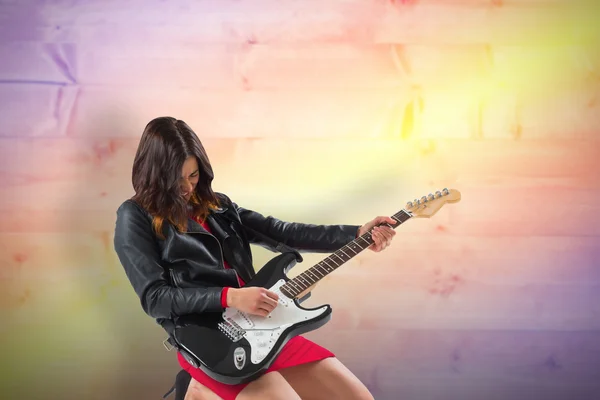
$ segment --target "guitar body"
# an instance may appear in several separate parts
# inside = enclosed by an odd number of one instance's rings
[[[295,264],[296,260],[294,253],[284,253],[270,260],[245,287],[255,286],[267,288],[279,295],[279,305],[266,317],[249,315],[229,307],[222,313],[207,313],[191,315],[180,318],[174,336],[182,354],[190,364],[203,370],[207,375],[220,382],[228,384],[238,384],[256,379],[268,369],[287,341],[296,336],[319,328],[330,320],[332,311],[329,304],[310,309],[301,307],[298,300],[288,298],[280,291],[280,287],[289,281],[285,273]]]

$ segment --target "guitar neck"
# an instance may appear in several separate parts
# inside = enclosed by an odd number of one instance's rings
[[[373,242],[370,230],[336,251],[326,258],[287,282],[280,288],[283,294],[290,298],[294,298],[335,270],[361,252],[369,247]],[[390,217],[398,222],[395,225],[383,224],[394,229],[411,218],[413,217],[409,212],[402,210]]]

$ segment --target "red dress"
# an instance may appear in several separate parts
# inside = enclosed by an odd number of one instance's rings
[[[321,360],[330,357],[336,357],[333,353],[326,349],[301,336],[296,336],[288,341],[284,346],[278,356],[267,370],[266,373],[279,370],[290,367]],[[219,382],[211,378],[200,369],[192,367],[179,352],[177,355],[180,366],[185,370],[197,381],[208,388],[224,400],[234,400],[237,396],[249,383],[244,384],[230,385]],[[223,289],[221,299],[223,307],[227,307],[226,300],[227,287]],[[208,232],[211,232],[206,223],[202,223],[198,221]],[[231,268],[226,261],[224,264],[225,268]],[[241,287],[245,283],[238,277]]]

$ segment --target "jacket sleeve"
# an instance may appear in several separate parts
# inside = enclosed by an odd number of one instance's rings
[[[243,208],[232,202],[232,204],[238,213],[242,224],[247,226],[275,240],[283,243],[301,252],[333,252],[347,244],[351,241],[356,238],[360,226],[356,225],[320,225],[292,222],[286,222],[271,216],[264,216],[258,212]],[[249,232],[248,237],[252,243],[261,243],[260,238],[253,237]]]
[[[171,286],[166,270],[161,266],[159,251],[152,228],[151,222],[138,206],[129,202],[125,202],[118,208],[114,240],[114,248],[129,280],[140,300],[142,307],[147,314],[155,318],[171,318],[182,315],[212,311],[222,311],[221,300],[221,294],[222,288],[178,288]]]

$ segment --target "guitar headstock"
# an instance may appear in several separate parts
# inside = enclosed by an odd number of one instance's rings
[[[435,194],[429,194],[428,196],[424,196],[407,203],[405,210],[410,212],[416,218],[429,218],[432,216],[447,203],[455,203],[461,200],[461,196],[460,192],[454,189],[448,189],[446,188],[441,191],[436,191]]]

